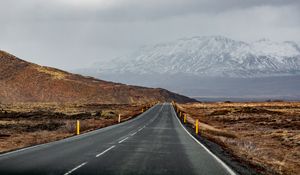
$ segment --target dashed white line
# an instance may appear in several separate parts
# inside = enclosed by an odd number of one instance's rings
[[[119,143],[121,143],[128,139],[130,137],[127,137],[118,142]]]
[[[98,157],[104,154],[115,147],[115,145],[114,145],[110,147],[104,151],[96,155],[96,157]]]
[[[86,164],[88,163],[86,162],[85,162],[81,164],[71,170],[64,174],[64,175],[68,175],[75,171],[76,170],[80,168]]]
[[[133,136],[138,133],[136,132],[135,132],[130,135]]]
[[[76,170],[87,164],[87,162],[85,162],[81,164],[71,170],[64,174],[64,175],[68,175],[75,171]],[[104,154],[115,147],[115,145],[114,145],[110,147],[104,151],[96,155],[96,157],[98,157]],[[131,136],[134,136],[138,132],[142,130],[149,124],[155,120],[153,118],[149,123],[145,125],[136,132],[132,133]],[[130,137],[127,137],[123,139],[118,142],[119,143],[121,143],[128,139]]]

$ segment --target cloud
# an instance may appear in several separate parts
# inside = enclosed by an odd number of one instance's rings
[[[158,20],[164,18],[168,18],[176,16],[180,16],[190,14],[217,13],[222,13],[228,11],[243,9],[247,9],[260,6],[286,6],[291,5],[299,7],[300,2],[296,0],[220,0],[143,0],[54,0],[50,1],[40,0],[9,0],[2,3],[0,7],[0,13],[3,18],[9,16],[10,19],[17,18],[24,20],[89,20],[112,21],[125,21],[148,20]]]
[[[71,69],[88,65],[100,59],[110,59],[117,56],[121,56],[144,45],[173,40],[183,37],[190,37],[198,35],[223,35],[238,40],[256,40],[266,37],[276,41],[291,40],[300,41],[300,1],[296,0],[80,0],[0,0],[0,48],[13,53],[20,57],[36,63],[63,68]]]

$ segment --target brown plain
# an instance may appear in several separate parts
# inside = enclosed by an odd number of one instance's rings
[[[145,106],[141,105],[109,104],[67,104],[45,103],[19,103],[17,104],[12,104],[0,105],[0,152],[5,152],[21,148],[58,140],[75,135],[76,127],[76,121],[80,119],[80,131],[83,133],[118,123],[118,114],[121,114],[121,120],[122,122],[130,119],[138,115]]]
[[[300,170],[300,102],[276,102],[246,103],[231,103],[198,103],[180,104],[179,108],[188,114],[190,122],[194,122],[195,118],[200,120],[200,134],[204,137],[217,143],[230,152],[240,160],[256,167],[258,171],[263,174],[299,174]]]

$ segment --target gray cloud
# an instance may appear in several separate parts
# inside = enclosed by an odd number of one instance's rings
[[[300,41],[300,26],[299,22],[300,12],[300,1],[296,0],[97,0],[54,0],[50,1],[42,0],[5,0],[0,2],[0,49],[4,49],[24,58],[37,63],[69,69],[86,66],[100,59],[109,59],[116,56],[125,54],[145,44],[152,44],[163,41],[172,40],[183,37],[190,37],[196,35],[223,35],[241,40],[254,40],[264,37],[279,41],[288,40]]]
[[[9,19],[30,20],[93,20],[116,21],[150,20],[155,20],[163,18],[178,16],[189,14],[214,13],[220,13],[233,10],[242,9],[246,9],[261,6],[269,6],[273,7],[293,5],[294,6],[300,6],[300,1],[294,0],[216,0],[140,0],[119,0],[121,1],[114,0],[106,1],[112,3],[106,3],[102,0],[98,1],[94,0],[83,0],[79,2],[78,0],[73,0],[75,3],[71,3],[72,0],[55,0],[48,2],[41,0],[9,0],[1,3],[0,10],[1,17],[5,19],[9,16]]]

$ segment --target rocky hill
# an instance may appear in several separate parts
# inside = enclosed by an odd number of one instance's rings
[[[164,89],[156,88],[148,88],[128,85],[104,81],[93,78],[70,73],[50,67],[46,67],[24,61],[4,51],[0,51],[0,103],[29,102],[67,102],[74,103],[78,102],[83,103],[113,103],[117,104],[124,103],[143,103],[157,101],[169,101],[173,100],[181,102],[193,101],[194,100],[171,92]]]

